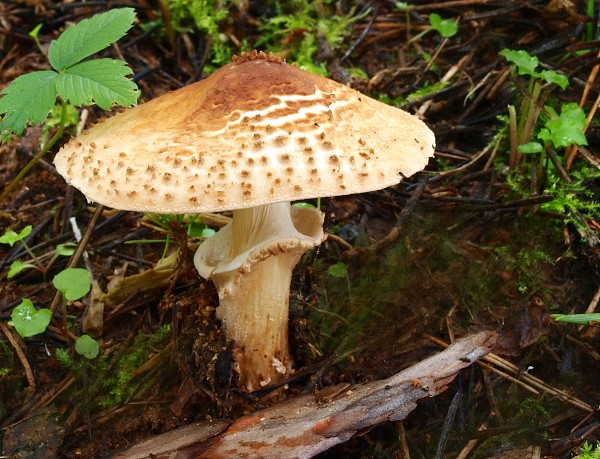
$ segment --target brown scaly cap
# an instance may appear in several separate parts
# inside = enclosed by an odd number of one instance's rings
[[[82,191],[89,199],[114,208],[167,213],[190,213],[236,209],[277,202],[367,192],[392,185],[424,168],[434,151],[435,136],[419,119],[399,109],[384,104],[329,79],[303,71],[272,56],[254,52],[246,53],[201,81],[165,95],[99,123],[65,145],[55,157],[56,168],[71,184]]]

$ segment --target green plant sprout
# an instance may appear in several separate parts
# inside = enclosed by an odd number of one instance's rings
[[[36,310],[30,300],[25,298],[12,312],[9,324],[15,327],[20,336],[24,338],[42,333],[44,332],[49,324],[52,317],[52,313],[49,309],[43,308]],[[53,280],[53,284],[63,295],[65,299],[73,301],[81,298],[87,294],[91,288],[91,276],[87,270],[79,268],[67,268],[55,276]],[[85,340],[80,346],[81,354],[86,356],[93,353],[93,345]]]
[[[596,443],[595,447],[591,444],[586,441],[579,447],[580,454],[576,455],[574,459],[600,459],[600,442]]]
[[[590,171],[584,166],[572,170],[569,178],[562,169],[564,161],[557,151],[562,150],[571,145],[586,145],[587,141],[584,132],[586,117],[582,109],[576,103],[566,103],[559,106],[560,114],[554,107],[541,103],[544,96],[541,89],[555,85],[564,90],[570,83],[566,76],[552,70],[538,71],[539,62],[537,58],[522,50],[517,51],[505,49],[500,54],[513,64],[513,71],[520,76],[528,77],[528,84],[518,112],[514,105],[508,107],[509,116],[510,144],[509,167],[513,171],[507,178],[509,185],[521,195],[526,196],[532,192],[541,193],[545,192],[553,195],[555,199],[541,205],[541,210],[565,215],[567,220],[578,227],[584,226],[582,214],[594,218],[600,214],[600,204],[589,199],[591,193],[583,182],[599,175],[597,171]],[[530,183],[525,187],[523,183],[524,176],[516,173],[517,167],[522,165],[530,170]],[[523,158],[528,158],[528,162],[523,162]]]
[[[69,243],[60,244],[56,247],[55,252],[50,261],[45,267],[41,262],[28,245],[25,240],[32,230],[32,226],[28,225],[18,233],[11,230],[6,231],[4,235],[0,237],[0,243],[9,244],[12,248],[15,243],[20,242],[35,263],[36,264],[16,260],[11,263],[7,276],[8,279],[11,279],[26,269],[31,268],[37,268],[42,274],[45,277],[50,267],[59,256],[71,256],[74,252],[75,248],[75,244]]]
[[[7,323],[14,327],[19,335],[24,338],[33,336],[44,332],[51,321],[52,313],[49,309],[43,308],[36,310],[32,302],[28,299],[24,298],[20,304],[14,308],[11,314],[11,320]]]
[[[0,243],[8,244],[12,248],[16,242],[21,242],[23,247],[35,262],[35,264],[28,263],[17,260],[11,263],[7,276],[10,279],[26,269],[36,267],[43,273],[45,273],[45,269],[41,264],[26,242],[25,239],[32,233],[32,225],[25,226],[19,233],[17,233],[11,230],[6,231],[5,234],[0,237]]]
[[[45,55],[45,51],[39,39],[39,33],[42,27],[43,27],[43,23],[39,23],[35,28],[30,31],[28,35],[32,38],[33,38],[37,46],[41,53]]]
[[[431,31],[437,31],[442,38],[449,38],[455,35],[458,31],[458,22],[451,19],[445,19],[436,13],[431,13],[428,18],[430,25],[418,34],[408,41],[411,43],[416,41]],[[394,2],[395,5],[398,9],[407,11],[407,24],[410,23],[408,12],[413,6],[412,4],[404,2]]]
[[[21,136],[29,124],[38,124],[46,119],[60,97],[60,120],[55,134],[0,194],[0,201],[4,200],[30,170],[54,145],[62,136],[67,120],[67,104],[80,106],[95,104],[106,111],[116,104],[122,106],[131,106],[135,104],[140,94],[137,85],[127,77],[134,72],[121,60],[109,58],[84,60],[90,56],[106,48],[126,34],[133,24],[135,12],[132,8],[120,8],[96,15],[67,28],[57,39],[51,42],[48,53],[48,60],[53,70],[35,71],[18,77],[1,92],[0,105],[0,141],[7,142],[11,139],[11,135]]]
[[[544,83],[555,84],[564,90],[569,84],[568,77],[553,70],[544,70],[540,72],[536,70],[539,65],[539,59],[523,50],[514,50],[504,49],[499,53],[512,64],[519,76],[529,76],[527,91],[528,96],[523,99],[518,116],[514,106],[509,106],[509,118],[511,129],[511,151],[509,165],[513,169],[519,164],[521,157],[518,147],[529,142],[532,138],[540,112],[540,103],[541,91]]]
[[[83,335],[78,337],[75,343],[75,351],[86,358],[91,360],[97,357],[100,349],[97,341],[92,338],[88,335]]]
[[[429,20],[431,28],[436,31],[444,38],[448,38],[454,36],[458,31],[458,24],[454,20],[448,19],[443,19],[439,14],[433,13],[429,15]]]

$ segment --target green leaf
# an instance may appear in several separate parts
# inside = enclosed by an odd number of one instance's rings
[[[330,266],[327,271],[328,274],[334,277],[340,278],[347,277],[348,273],[348,269],[346,264],[341,262],[339,262],[335,264]]]
[[[57,83],[58,91],[62,98],[76,105],[89,105],[95,102],[101,109],[108,110],[115,103],[122,106],[133,106],[140,94],[136,84],[125,76],[132,73],[131,69],[122,61],[107,58],[87,61],[73,66],[58,76]]]
[[[56,249],[56,255],[61,256],[72,256],[76,249],[76,244],[72,243],[63,243],[65,244],[61,244],[57,245]]]
[[[528,55],[530,54],[523,50],[515,50],[503,49],[500,53],[500,55],[504,56],[507,60],[517,66],[518,71],[519,75],[524,75],[537,76],[535,70],[539,63],[538,58],[534,56]]]
[[[458,26],[456,22],[450,19],[442,19],[440,15],[432,12],[429,16],[429,20],[430,24],[442,37],[447,38],[452,36],[456,34],[458,30]]]
[[[44,24],[42,23],[40,23],[36,25],[36,27],[29,32],[28,35],[33,38],[37,38],[39,34],[39,32],[43,26]]]
[[[61,34],[59,38],[51,43],[48,56],[51,66],[58,70],[64,70],[91,55],[107,47],[124,36],[131,27],[135,17],[135,11],[131,8],[112,9],[105,13],[98,14],[69,27]]]
[[[91,287],[91,278],[90,274],[87,270],[80,268],[67,268],[56,275],[53,279],[53,284],[57,290],[61,291],[64,296],[67,300],[76,300],[81,298],[89,292]]]
[[[23,261],[21,261],[17,260],[12,263],[11,263],[7,276],[8,280],[12,278],[24,270],[28,268],[34,268],[35,266],[34,264],[21,262]]]
[[[0,114],[5,114],[0,123],[0,132],[8,131],[20,136],[26,128],[28,123],[36,124],[44,120],[56,103],[56,79],[58,75],[52,71],[36,71],[17,78],[2,91],[3,96],[0,100]]]
[[[206,225],[198,222],[193,222],[188,225],[188,231],[187,229],[188,236],[193,238],[197,237],[206,239],[212,237],[216,232],[214,229],[210,228]]]
[[[297,202],[291,205],[294,207],[295,207],[307,209],[313,209],[317,208],[312,204],[307,202]]]
[[[545,122],[545,128],[541,129],[537,137],[552,144],[557,148],[564,147],[571,145],[587,145],[587,140],[583,131],[586,123],[586,116],[582,109],[575,103],[570,103],[562,106],[560,115],[557,116],[555,111],[548,107],[545,108],[554,116]]]
[[[19,305],[13,310],[9,324],[14,326],[19,335],[24,338],[36,335],[44,332],[49,324],[52,317],[52,313],[50,310],[43,308],[39,310],[35,309],[32,303],[29,299],[23,299],[20,305]]]
[[[96,340],[95,340],[88,335],[83,335],[78,338],[75,344],[75,351],[79,354],[89,359],[93,359],[99,355],[99,346]]]
[[[580,325],[587,325],[592,322],[600,322],[600,313],[592,313],[588,314],[553,314],[551,315],[554,320],[558,322],[563,322],[575,324]]]
[[[525,154],[530,154],[539,153],[543,152],[543,146],[541,143],[537,142],[529,142],[518,146],[518,152]]]
[[[553,83],[561,87],[564,91],[569,84],[569,80],[567,76],[559,73],[553,70],[545,70],[538,74],[542,78],[548,83]]]
[[[32,232],[32,226],[28,225],[21,230],[18,234],[12,230],[6,231],[4,235],[0,237],[0,243],[9,244],[12,248],[15,243],[24,239]]]

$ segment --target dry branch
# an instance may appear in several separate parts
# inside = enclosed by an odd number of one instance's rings
[[[192,431],[199,435],[195,439],[189,436],[190,430],[189,426],[154,438],[117,455],[112,459],[175,458],[205,458],[254,457],[282,459],[313,456],[347,440],[380,423],[404,419],[415,407],[418,400],[427,397],[432,397],[443,391],[460,371],[488,353],[496,338],[496,334],[492,332],[482,332],[460,340],[442,352],[430,357],[387,379],[356,386],[337,392],[331,398],[309,393],[236,420],[221,434],[222,424],[197,425]],[[212,426],[219,434],[209,440],[204,431]],[[185,435],[187,442],[181,441]]]

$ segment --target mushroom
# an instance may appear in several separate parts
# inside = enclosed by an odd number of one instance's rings
[[[291,272],[303,253],[323,241],[322,214],[317,210],[289,206],[291,201],[372,191],[392,185],[424,168],[434,151],[434,135],[421,120],[405,112],[374,100],[342,84],[306,72],[271,55],[255,52],[243,54],[205,79],[102,121],[71,141],[58,152],[54,164],[65,179],[92,200],[113,208],[174,214],[233,210],[233,221],[200,245],[193,261],[202,277],[213,280],[218,290],[220,306],[216,309],[229,341],[234,340],[234,360],[239,376],[239,384],[249,391],[285,380],[293,367],[288,345],[288,313]]]

